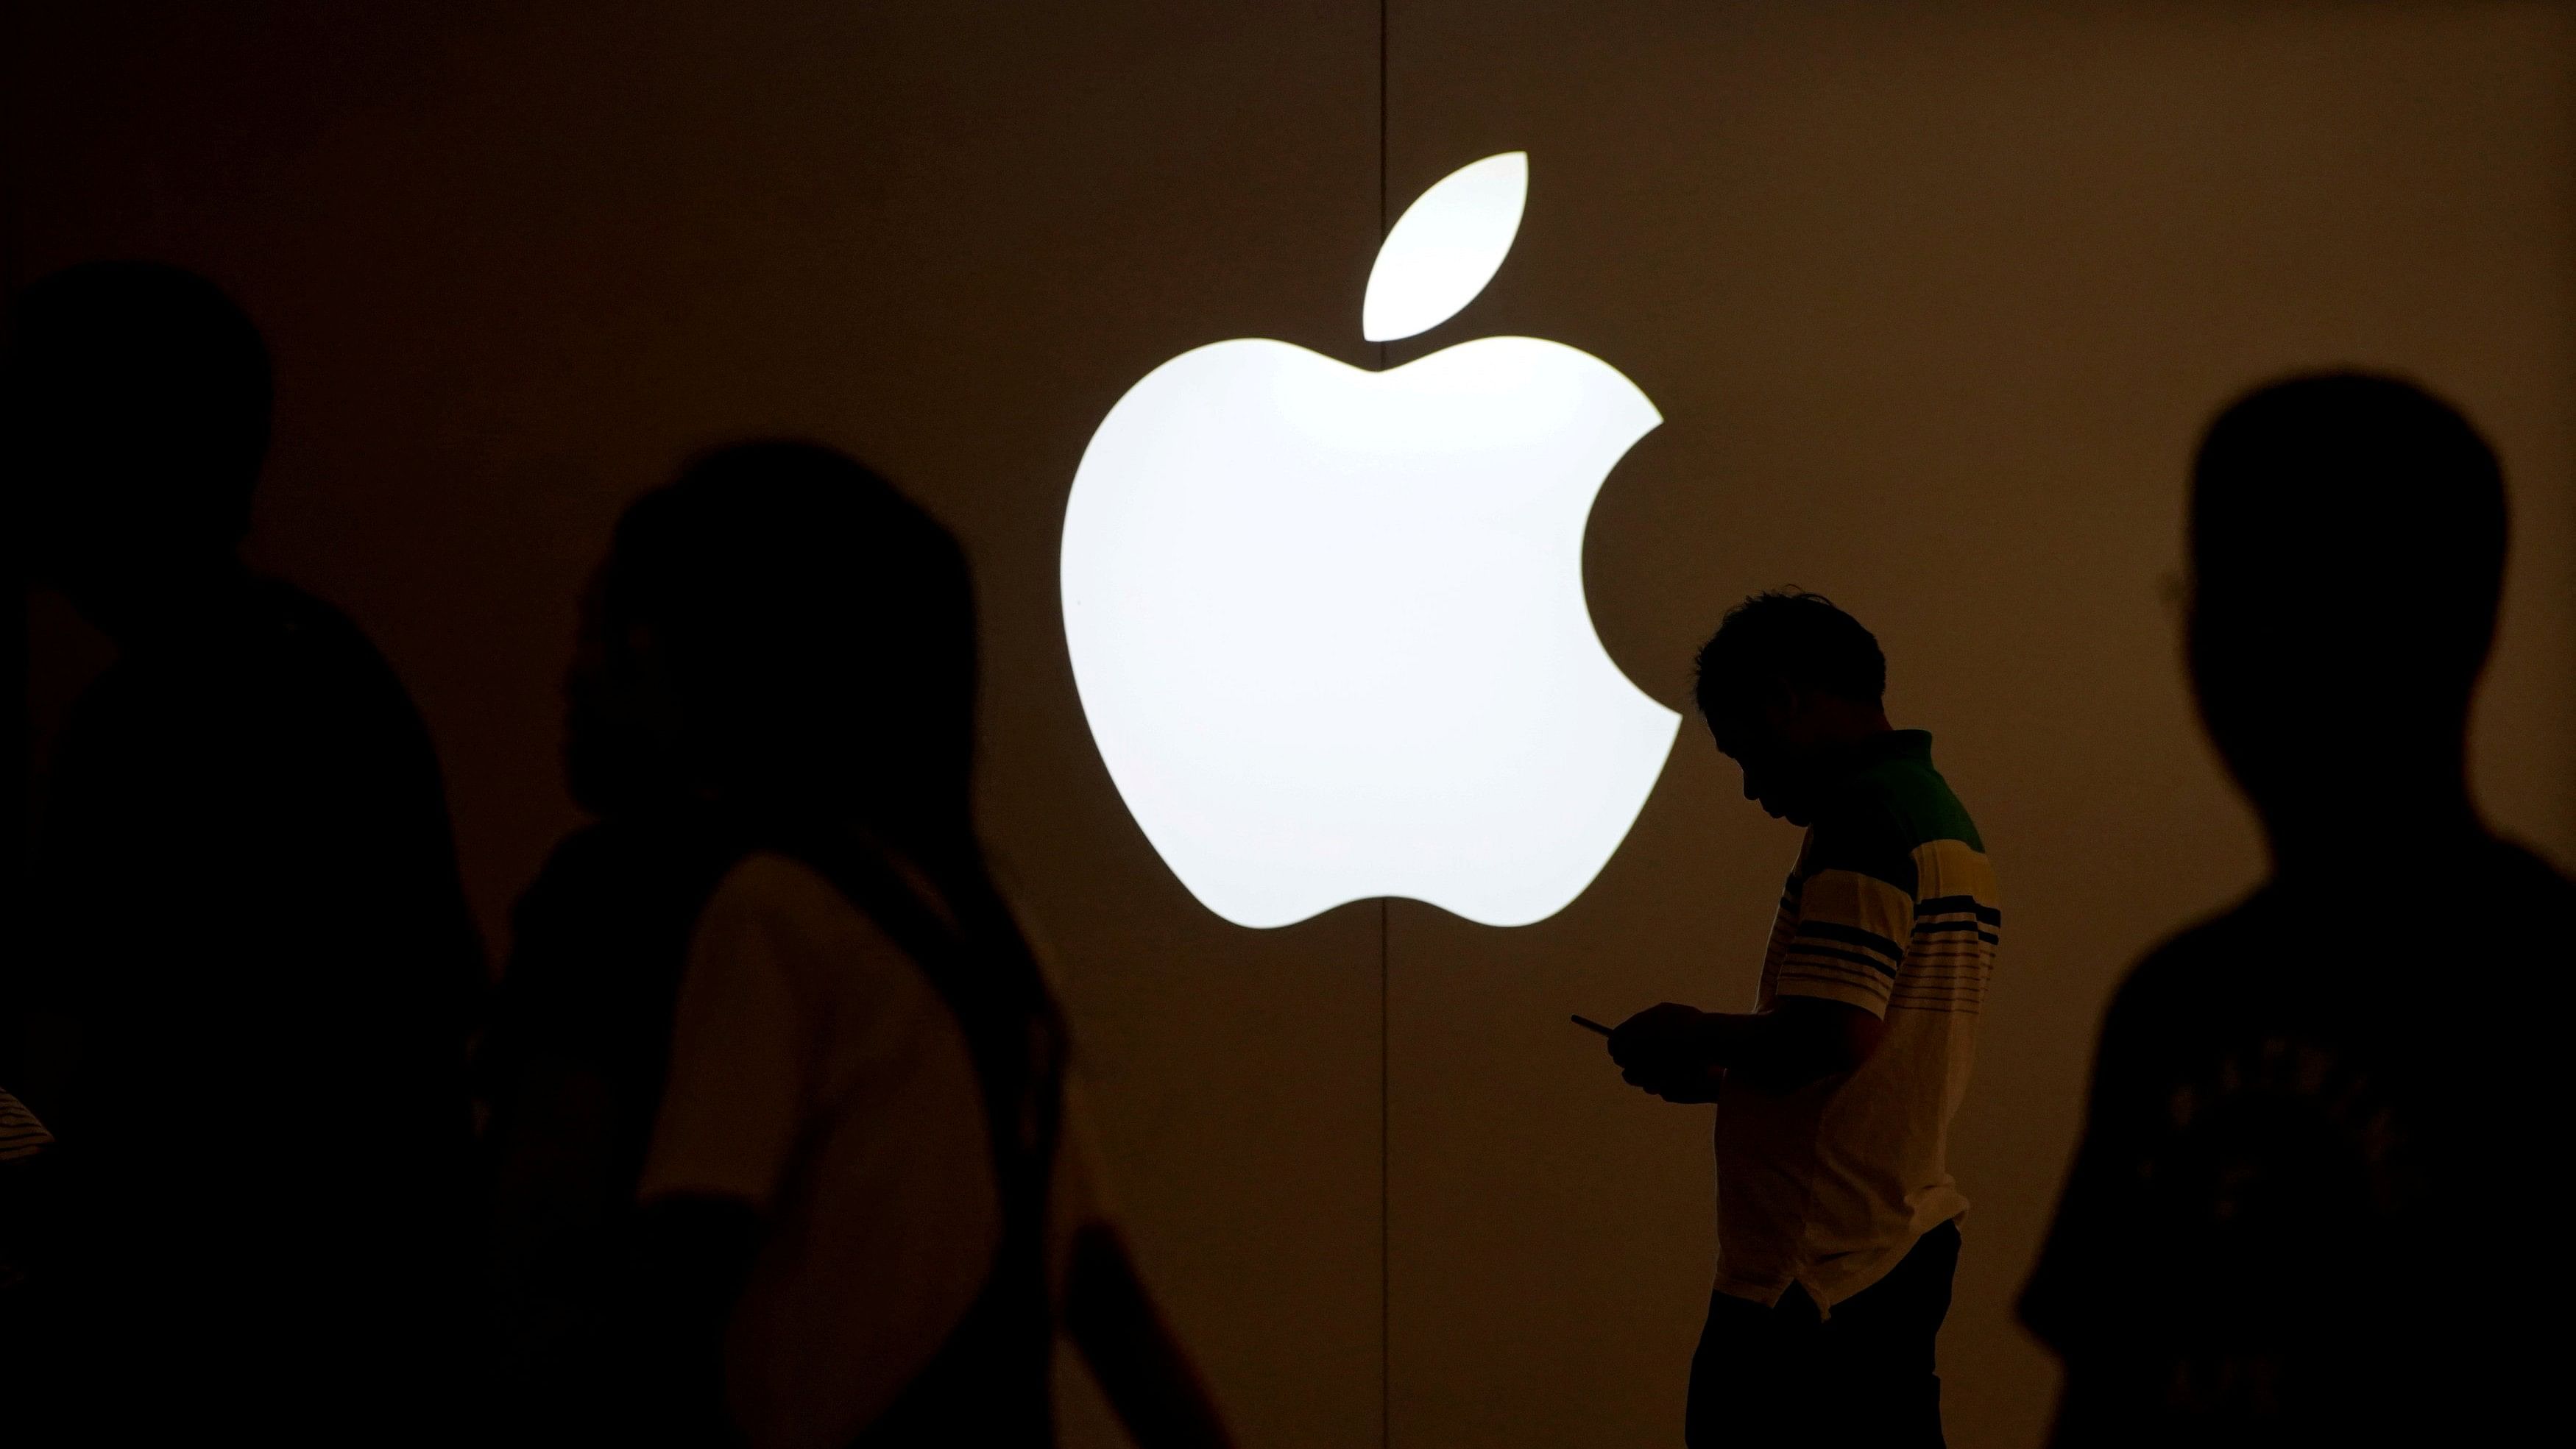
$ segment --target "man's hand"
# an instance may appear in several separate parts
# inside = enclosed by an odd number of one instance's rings
[[[1724,1074],[1716,1056],[1710,1015],[1677,1003],[1663,1003],[1633,1015],[1612,1031],[1607,1048],[1628,1083],[1676,1104],[1715,1102]]]

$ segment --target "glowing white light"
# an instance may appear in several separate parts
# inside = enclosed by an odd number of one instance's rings
[[[1618,847],[1661,771],[1679,720],[1622,676],[1593,631],[1582,588],[1582,535],[1607,470],[1661,418],[1632,382],[1598,359],[1552,341],[1492,336],[1371,373],[1273,339],[1235,339],[1198,348],[1157,367],[1115,404],[1086,449],[1068,501],[1061,560],[1066,632],[1082,704],[1113,780],[1147,836],[1184,884],[1215,913],[1244,926],[1282,926],[1351,900],[1387,895],[1420,898],[1487,925],[1520,925],[1552,915],[1580,894]]]
[[[1527,153],[1509,151],[1460,168],[1430,188],[1405,211],[1383,241],[1363,301],[1363,339],[1387,342],[1418,334],[1450,318],[1482,291],[1502,264],[1516,236],[1523,213],[1527,186]]]

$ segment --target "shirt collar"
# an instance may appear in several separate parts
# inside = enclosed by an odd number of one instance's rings
[[[1894,760],[1907,760],[1929,766],[1932,737],[1928,730],[1889,730],[1852,743],[1845,748],[1829,768],[1829,773],[1839,784],[1879,764]]]

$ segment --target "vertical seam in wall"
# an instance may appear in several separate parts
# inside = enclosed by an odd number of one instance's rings
[[[1390,899],[1379,898],[1380,1115],[1380,1385],[1381,1449],[1391,1447],[1390,1101]],[[1378,206],[1381,249],[1388,230],[1388,15],[1390,0],[1378,0]],[[1383,373],[1387,360],[1386,343],[1376,343],[1376,367]]]

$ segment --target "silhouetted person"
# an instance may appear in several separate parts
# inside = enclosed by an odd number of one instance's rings
[[[470,1131],[463,1051],[482,964],[458,881],[440,775],[426,733],[400,683],[362,634],[330,606],[245,568],[237,554],[269,435],[270,362],[252,323],[210,282],[162,265],[82,265],[37,282],[15,301],[6,364],[5,449],[34,570],[114,639],[120,657],[79,700],[61,736],[45,792],[31,949],[6,989],[19,1063],[10,1080],[61,1139],[46,1165],[60,1188],[32,1333],[55,1356],[31,1405],[82,1444],[254,1433],[261,1442],[400,1442],[422,1431],[441,1395]]]
[[[1994,874],[1974,824],[1931,762],[1929,734],[1891,729],[1882,706],[1886,662],[1872,634],[1820,595],[1787,592],[1758,595],[1731,611],[1698,657],[1696,700],[1718,748],[1742,767],[1744,796],[1808,832],[1784,888],[1752,1013],[1713,1013],[1667,1002],[1628,1019],[1608,1043],[1627,1081],[1674,1103],[1715,1103],[1719,1254],[1707,1322],[1692,1364],[1685,1439],[1693,1448],[1834,1445],[1919,1449],[1943,1443],[1935,1353],[1961,1242],[1955,1220],[1968,1209],[1946,1165],[1947,1130],[1967,1087],[1979,1015],[2002,928]]]
[[[969,810],[977,648],[964,554],[945,530],[867,469],[822,447],[778,441],[719,450],[628,510],[591,597],[570,690],[566,765],[576,795],[601,821],[565,843],[525,900],[494,1059],[496,1220],[513,1331],[516,1432],[556,1442],[1038,1446],[1052,1442],[1050,1362],[1061,1324],[1143,1445],[1222,1445],[1225,1432],[1097,1203],[1065,1100],[1066,1030],[1036,962],[987,870]]]
[[[2508,530],[2497,459],[2461,415],[2406,382],[2328,374],[2265,387],[2225,410],[2201,442],[2191,487],[2189,660],[2205,726],[2265,826],[2274,872],[2244,903],[2154,950],[2121,987],[2103,1024],[2083,1143],[2021,1311],[2067,1366],[2055,1442],[2067,1446],[2501,1442],[2543,1433],[2562,1416],[2556,1311],[2564,1278],[2552,1233],[2567,1128],[2562,1039],[2576,886],[2482,826],[2464,781],[2465,721],[2494,630]]]

